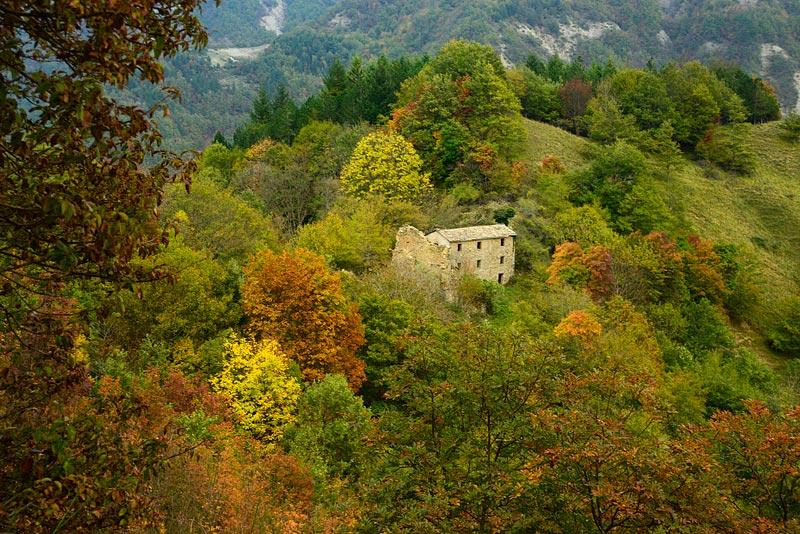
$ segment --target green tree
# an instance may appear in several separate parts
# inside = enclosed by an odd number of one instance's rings
[[[473,180],[483,187],[485,181],[491,182],[491,170],[496,162],[513,159],[521,150],[526,134],[522,126],[519,101],[512,91],[499,58],[491,48],[464,41],[451,41],[414,77],[404,83],[389,126],[412,143],[431,172],[435,183],[442,184],[457,168],[462,176],[454,176],[453,181]]]
[[[364,460],[364,440],[370,425],[370,412],[364,405],[362,400],[349,389],[347,381],[342,375],[326,375],[324,379],[311,385],[298,400],[296,422],[285,432],[285,444],[290,452],[312,465],[312,472],[318,480],[324,480],[330,477],[340,477],[355,476],[361,471]]]
[[[181,239],[176,239],[159,254],[142,261],[150,268],[156,266],[169,269],[175,273],[176,279],[170,283],[164,280],[141,286],[137,294],[129,290],[124,291],[118,296],[123,308],[112,315],[106,323],[112,340],[120,347],[131,353],[129,365],[135,369],[140,370],[147,366],[165,362],[148,361],[139,354],[139,361],[133,360],[137,352],[142,354],[141,346],[146,340],[150,343],[159,343],[168,348],[174,360],[187,364],[188,369],[208,375],[212,373],[218,362],[204,362],[194,361],[193,354],[202,344],[211,340],[221,332],[238,324],[242,314],[241,309],[235,298],[237,291],[236,275],[228,272],[205,252],[195,251],[186,246]]]
[[[221,262],[234,262],[238,265],[244,265],[252,254],[263,247],[278,248],[277,239],[274,235],[270,219],[225,188],[208,179],[201,173],[193,182],[190,195],[184,189],[176,186],[166,189],[163,218],[177,226],[184,243],[198,250],[204,250],[211,254],[214,259]]]
[[[800,356],[800,297],[793,296],[788,298],[779,306],[767,335],[771,345],[778,350],[796,357]]]
[[[779,125],[780,131],[780,136],[790,142],[797,143],[800,139],[800,115],[795,111],[791,111]]]
[[[364,137],[357,145],[349,161],[342,169],[341,178],[346,194],[362,199],[367,194],[375,194],[383,196],[390,200],[414,202],[431,189],[429,174],[422,174],[422,160],[417,154],[412,144],[405,140],[404,136],[391,132],[376,132]]]
[[[561,116],[561,103],[559,97],[559,85],[526,68],[517,71],[521,77],[519,89],[515,87],[515,91],[521,103],[523,116],[538,121],[553,123]]]
[[[537,428],[530,424],[530,413],[550,401],[550,381],[557,371],[552,367],[555,355],[517,333],[501,332],[469,325],[443,330],[434,330],[416,339],[408,349],[405,360],[390,374],[387,397],[403,408],[385,412],[381,419],[371,454],[377,460],[373,477],[376,482],[365,497],[370,504],[361,525],[361,532],[509,532],[531,526],[539,512],[523,495],[528,479],[522,471]]]
[[[302,227],[292,241],[295,246],[307,249],[323,256],[336,268],[350,270],[358,273],[377,268],[389,261],[397,227],[390,219],[391,208],[378,199],[366,199],[358,201],[353,200],[337,204],[324,218]]]

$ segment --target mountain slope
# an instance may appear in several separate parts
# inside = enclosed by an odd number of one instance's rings
[[[785,110],[800,106],[800,4],[792,0],[714,0],[699,2],[684,0],[639,0],[632,2],[553,0],[544,1],[488,0],[457,2],[450,0],[413,0],[382,2],[371,0],[328,0],[320,3],[303,0],[227,0],[219,9],[207,9],[205,19],[212,33],[211,48],[273,44],[267,55],[289,57],[289,70],[321,76],[329,66],[331,53],[358,53],[367,59],[383,53],[390,55],[417,53],[434,54],[448,39],[461,38],[492,45],[509,64],[523,62],[530,52],[545,57],[558,53],[563,59],[605,62],[610,57],[621,63],[641,68],[651,57],[657,64],[688,59],[735,61],[746,70],[758,74],[774,85]],[[282,12],[280,28],[268,31],[261,26],[263,17]]]
[[[763,295],[764,312],[769,314],[787,295],[800,293],[800,207],[797,177],[800,173],[800,149],[778,137],[777,123],[754,126],[750,143],[757,153],[757,165],[752,177],[725,173],[700,162],[686,160],[684,165],[660,183],[668,201],[676,201],[684,206],[686,217],[694,232],[717,243],[732,243],[756,266]],[[591,142],[549,125],[528,121],[530,162],[533,166],[545,156],[558,156],[570,171],[587,162],[586,154]]]

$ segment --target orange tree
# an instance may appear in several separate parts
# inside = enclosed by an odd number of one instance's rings
[[[357,390],[365,379],[365,363],[354,355],[364,343],[363,327],[355,304],[347,301],[342,293],[340,275],[327,272],[324,258],[302,248],[293,252],[283,252],[279,256],[267,249],[256,255],[244,271],[246,276],[243,291],[243,303],[251,334],[259,339],[270,338],[278,341],[287,355],[298,363],[306,380],[310,381],[323,380],[326,374],[344,374],[352,390]]]

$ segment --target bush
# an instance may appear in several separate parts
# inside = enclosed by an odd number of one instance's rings
[[[780,131],[779,135],[782,138],[793,143],[800,141],[800,115],[796,112],[792,111],[787,116],[779,125]]]
[[[792,296],[783,302],[779,309],[777,316],[768,331],[767,336],[771,346],[777,350],[784,352],[794,357],[800,356],[800,296]]]
[[[698,155],[704,159],[719,166],[723,169],[745,175],[750,175],[756,168],[756,156],[754,152],[747,144],[749,137],[746,125],[741,124],[729,127],[720,127],[710,132],[697,146],[696,150]]]

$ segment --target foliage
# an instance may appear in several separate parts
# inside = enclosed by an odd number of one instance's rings
[[[288,359],[274,340],[264,339],[259,342],[233,337],[226,343],[222,371],[210,380],[215,390],[229,399],[231,409],[237,416],[238,423],[242,428],[255,437],[268,442],[278,442],[282,439],[284,428],[296,420],[296,405],[301,393],[301,387],[297,380],[291,376]]]
[[[342,293],[340,275],[329,273],[322,257],[302,248],[291,252],[283,252],[279,256],[268,250],[260,252],[244,270],[245,280],[242,291],[245,313],[248,319],[248,330],[258,339],[273,339],[280,343],[290,358],[298,363],[305,379],[311,382],[324,379],[324,375],[340,373],[346,376],[351,388],[356,392],[364,380],[364,363],[354,355],[364,342],[363,327],[355,304],[347,302]]]
[[[780,104],[775,93],[775,89],[762,79],[748,74],[740,67],[733,65],[721,65],[713,67],[714,74],[725,82],[742,100],[747,109],[748,119],[751,123],[758,123],[780,119]]]
[[[339,184],[338,175],[360,138],[367,134],[370,129],[365,126],[340,127],[329,122],[312,122],[305,126],[298,134],[292,146],[266,139],[259,142],[248,150],[249,160],[234,177],[234,188],[247,195],[251,195],[264,211],[270,214],[287,236],[292,236],[302,225],[314,220],[335,202]]]
[[[3,316],[0,331],[18,330],[27,317],[44,313],[46,308],[31,294],[53,292],[52,283],[59,280],[98,278],[123,282],[134,280],[146,275],[129,264],[135,254],[153,254],[168,234],[155,224],[154,211],[160,202],[160,192],[165,183],[175,180],[188,182],[189,167],[178,155],[160,149],[161,136],[153,121],[158,108],[145,110],[121,104],[104,94],[103,84],[122,88],[132,76],[156,85],[164,81],[160,59],[206,43],[207,36],[195,14],[196,2],[165,0],[151,2],[150,10],[127,4],[109,12],[104,2],[44,5],[34,10],[24,1],[7,2],[1,11],[0,66],[3,73],[2,123],[0,127],[0,204],[3,210],[0,219],[0,271],[8,286],[0,300]]]
[[[109,329],[110,341],[132,353],[138,350],[141,354],[145,342],[162,343],[174,350],[173,361],[180,361],[193,370],[209,374],[214,372],[215,362],[195,361],[194,352],[201,344],[214,338],[219,332],[238,324],[242,312],[234,297],[237,291],[235,278],[204,252],[195,251],[184,245],[180,239],[176,239],[158,255],[140,261],[169,268],[175,273],[176,280],[169,284],[164,281],[143,285],[136,293],[128,290],[121,292],[117,297],[121,305],[120,310],[111,315],[105,326]],[[136,370],[155,363],[140,357],[137,363],[131,355],[128,363]],[[189,350],[178,350],[178,346],[187,342]]]
[[[793,531],[800,520],[800,498],[796,465],[800,457],[800,443],[798,439],[798,414],[796,408],[782,414],[772,412],[761,402],[747,401],[745,413],[735,415],[728,412],[717,413],[700,439],[706,438],[720,462],[720,470],[725,482],[725,487],[742,507],[745,517],[765,531]]]
[[[800,297],[796,296],[791,296],[781,303],[777,309],[776,317],[769,329],[767,334],[770,344],[776,349],[796,357],[800,356]]]
[[[184,243],[198,250],[207,250],[217,261],[244,264],[251,254],[262,247],[277,248],[277,241],[270,220],[257,210],[249,205],[229,190],[206,178],[204,174],[200,174],[193,182],[190,194],[178,187],[168,188],[165,192],[163,218],[176,226]]]
[[[362,385],[361,396],[368,405],[382,401],[386,388],[384,381],[387,373],[391,371],[392,367],[400,362],[404,355],[408,337],[413,332],[412,325],[416,318],[413,307],[404,300],[388,297],[380,293],[366,292],[359,299],[359,311],[363,318],[366,344],[360,349],[359,355],[365,361],[367,381]]]
[[[596,337],[602,332],[602,325],[593,317],[584,310],[575,310],[568,315],[554,328],[554,333],[556,337],[571,338],[577,339],[583,346],[587,348],[591,347]]]
[[[4,416],[4,422],[17,425],[13,435],[4,427],[4,483],[2,489],[4,506],[0,524],[8,531],[47,532],[59,531],[88,532],[112,528],[151,529],[159,524],[160,514],[148,491],[150,482],[168,466],[168,459],[182,456],[199,445],[183,435],[177,415],[193,410],[190,399],[217,415],[219,406],[208,394],[208,388],[185,379],[179,372],[149,372],[125,385],[119,377],[107,376],[93,380],[78,365],[70,369],[51,368],[41,375],[38,392],[49,391],[52,406],[48,412],[41,412],[31,419],[30,400],[20,393],[4,395],[5,406],[13,411]],[[66,370],[67,388],[58,382],[58,375]]]
[[[411,202],[417,200],[431,189],[429,174],[421,173],[422,163],[413,146],[400,135],[390,131],[385,133],[375,132],[361,139],[357,145],[348,163],[344,166],[340,177],[346,193],[357,198],[362,198],[369,193],[383,196],[390,200],[395,200]]]
[[[223,186],[229,185],[234,172],[242,162],[244,154],[242,150],[232,149],[220,143],[213,143],[204,150],[198,166],[198,171],[211,171],[210,175]]]
[[[363,441],[366,437],[370,421],[370,412],[364,405],[362,400],[351,391],[345,378],[341,375],[327,375],[324,380],[315,383],[308,388],[299,399],[297,420],[293,426],[287,429],[285,440],[288,450],[294,455],[305,460],[311,465],[316,479],[321,481],[331,477],[356,476],[361,471],[363,459],[359,459],[363,452]]]
[[[334,267],[359,273],[385,265],[390,258],[397,227],[406,224],[425,226],[425,218],[414,205],[402,202],[388,203],[379,198],[369,198],[362,200],[351,200],[338,203],[323,219],[303,226],[292,241],[295,246],[305,248],[324,257]]]
[[[466,325],[418,339],[409,349],[407,358],[390,377],[388,397],[402,404],[402,409],[383,413],[375,439],[376,481],[364,497],[370,505],[361,525],[361,532],[443,532],[510,531],[535,512],[521,493],[525,479],[520,472],[534,428],[529,424],[528,411],[547,402],[547,386],[553,356],[523,336],[509,335]]]
[[[781,137],[793,143],[800,141],[800,115],[796,112],[790,112],[779,125],[781,132]]]
[[[612,228],[625,234],[635,231],[646,233],[672,225],[672,216],[662,197],[656,192],[646,158],[638,149],[627,142],[620,140],[610,146],[598,148],[595,157],[587,168],[572,173],[568,177],[571,187],[570,201],[579,206],[597,201],[601,207],[608,211]]]
[[[500,159],[510,159],[516,156],[526,135],[521,125],[520,104],[510,87],[499,59],[491,48],[464,41],[450,41],[417,75],[404,83],[389,126],[412,143],[431,172],[434,183],[440,186],[458,169],[451,182],[470,181],[486,190],[492,187],[492,170]]]
[[[299,109],[288,93],[284,86],[280,84],[274,97],[270,98],[264,88],[260,88],[258,93],[253,103],[253,110],[250,114],[250,122],[236,130],[233,136],[234,146],[241,148],[248,148],[260,140],[266,137],[286,143],[290,143],[299,130],[298,119]]]
[[[748,147],[749,132],[747,124],[732,127],[718,128],[704,137],[697,145],[697,154],[710,162],[714,163],[725,169],[744,175],[752,174],[755,170],[756,164],[756,154]]]
[[[133,258],[154,255],[170,234],[157,220],[162,187],[172,181],[188,183],[192,164],[161,148],[162,136],[155,121],[163,105],[145,109],[118,101],[109,94],[136,78],[152,87],[164,83],[163,58],[204,45],[208,36],[197,18],[198,2],[162,0],[141,5],[119,4],[110,9],[107,1],[35,4],[14,0],[0,6],[0,93],[0,275],[3,281],[0,297],[0,360],[2,368],[0,430],[2,471],[0,530],[43,532],[144,528],[156,513],[146,494],[148,481],[168,457],[187,451],[158,388],[135,385],[127,392],[111,376],[93,380],[87,373],[86,326],[79,315],[92,300],[93,281],[107,281],[107,289],[164,276],[164,271],[143,268]],[[68,298],[67,291],[84,299]]]
[[[597,245],[585,251],[575,242],[566,242],[556,247],[551,263],[547,270],[549,275],[547,282],[549,284],[566,283],[577,288],[585,288],[589,296],[594,300],[602,300],[610,294],[612,277],[611,272],[611,254],[605,247]]]

